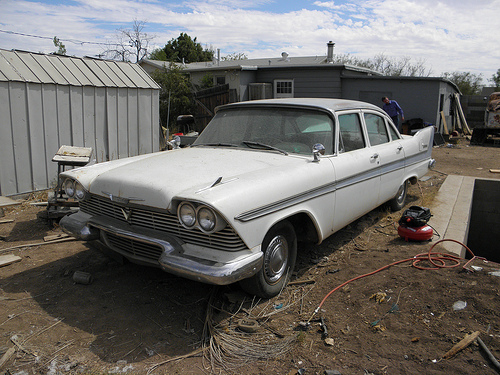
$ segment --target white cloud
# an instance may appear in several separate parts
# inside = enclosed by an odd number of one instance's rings
[[[291,55],[326,55],[326,41],[334,40],[336,53],[351,53],[362,58],[371,58],[380,52],[393,57],[410,56],[415,60],[424,58],[436,76],[445,71],[461,70],[484,74],[485,82],[500,66],[500,52],[489,41],[497,28],[500,0],[396,0],[304,1],[300,3],[302,10],[277,13],[266,11],[268,5],[281,5],[273,0],[259,0],[251,2],[240,0],[169,1],[153,0],[81,0],[58,5],[22,0],[2,0],[2,14],[0,18],[0,29],[35,35],[52,37],[56,35],[63,40],[75,39],[84,41],[101,42],[112,40],[118,27],[130,28],[134,19],[146,21],[145,33],[157,35],[154,44],[162,46],[181,32],[186,32],[207,47],[221,48],[223,54],[243,51],[250,57],[262,57],[279,56],[284,49]],[[0,33],[0,48],[50,52],[55,50],[51,40],[24,37]],[[81,56],[97,54],[102,51],[102,46],[65,42],[69,54]]]

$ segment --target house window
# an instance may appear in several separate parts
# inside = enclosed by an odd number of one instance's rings
[[[277,98],[293,98],[294,96],[294,81],[292,80],[275,80],[274,83],[274,97]]]
[[[216,83],[216,85],[224,85],[226,83],[225,76],[217,76],[215,77]]]

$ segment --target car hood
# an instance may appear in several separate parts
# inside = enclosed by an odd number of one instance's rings
[[[214,206],[220,209],[224,206],[230,207],[237,203],[240,210],[253,208],[257,199],[260,203],[276,201],[283,198],[283,189],[293,181],[294,190],[301,191],[314,188],[319,181],[313,178],[299,179],[294,178],[301,174],[301,168],[308,168],[308,177],[313,177],[311,170],[317,170],[318,164],[331,164],[326,160],[322,163],[312,163],[312,157],[280,154],[273,152],[250,150],[195,147],[145,155],[103,163],[66,172],[63,175],[76,178],[90,192],[97,195],[127,198],[133,203],[160,208],[169,208],[173,198],[197,200]],[[318,170],[318,176],[324,175]]]

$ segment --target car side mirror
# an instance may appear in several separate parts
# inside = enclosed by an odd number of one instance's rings
[[[313,162],[319,162],[320,158],[320,155],[324,155],[326,150],[324,146],[320,143],[318,143],[313,145]]]

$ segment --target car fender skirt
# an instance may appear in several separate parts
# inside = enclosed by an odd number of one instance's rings
[[[59,225],[64,232],[80,240],[86,241],[90,241],[99,239],[100,235],[99,230],[88,225],[88,222],[91,216],[80,211],[73,214],[66,215],[60,220]]]

